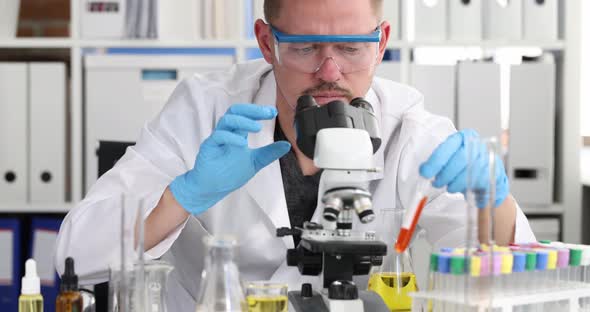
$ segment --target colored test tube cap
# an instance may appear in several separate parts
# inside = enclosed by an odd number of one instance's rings
[[[582,249],[576,249],[578,248],[574,249],[570,249],[570,266],[580,266],[582,258]]]
[[[513,267],[512,271],[515,272],[523,272],[525,271],[526,263],[526,254],[521,252],[517,252],[513,253]]]
[[[464,274],[465,270],[465,258],[466,257],[462,256],[455,255],[451,257],[451,273],[454,275],[460,275]]]
[[[545,251],[538,251],[537,254],[537,258],[536,269],[539,270],[543,271],[547,269],[548,257],[548,253]]]
[[[510,253],[503,253],[502,256],[501,273],[504,274],[510,274],[512,273],[513,265],[513,255]]]
[[[557,265],[558,255],[558,251],[554,249],[549,249],[547,250],[548,254],[548,259],[547,268],[548,270],[552,270],[556,269]]]
[[[558,260],[557,267],[561,268],[565,268],[568,267],[569,263],[569,259],[570,253],[569,249],[563,248],[558,250]]]
[[[450,271],[450,256],[447,254],[440,254],[438,258],[438,272],[443,273],[449,273]]]
[[[430,255],[430,271],[432,272],[436,272],[438,269],[438,254],[434,253]]]
[[[470,259],[470,263],[471,263],[469,267],[470,271],[470,275],[476,277],[480,276],[482,268],[481,269],[482,264],[481,257],[476,255],[472,255]]]
[[[526,255],[526,270],[529,271],[533,271],[536,269],[537,257],[537,256],[535,252],[527,252]]]

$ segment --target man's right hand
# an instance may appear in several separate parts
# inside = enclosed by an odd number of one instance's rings
[[[284,155],[290,150],[291,146],[287,141],[279,141],[257,149],[249,149],[247,139],[248,133],[261,131],[261,124],[256,120],[269,120],[276,117],[277,111],[274,107],[251,104],[237,104],[231,106],[218,123],[212,134],[202,143],[193,168],[184,174],[177,177],[173,180],[169,187],[175,199],[184,209],[193,214],[199,214],[211,207],[230,193],[247,183],[258,171]]]

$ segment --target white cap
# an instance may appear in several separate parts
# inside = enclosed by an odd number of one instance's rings
[[[582,252],[582,256],[581,265],[584,266],[590,266],[590,246],[582,245],[581,246],[583,251]]]
[[[37,274],[36,263],[34,259],[28,259],[25,264],[25,275],[22,280],[21,294],[26,295],[31,295],[40,294],[40,279]]]

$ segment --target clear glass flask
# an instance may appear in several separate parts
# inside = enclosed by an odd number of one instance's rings
[[[235,251],[237,243],[233,237],[213,236],[204,239],[207,250],[204,269],[202,273],[196,311],[199,312],[211,312],[248,311],[248,307],[243,286],[240,279],[238,268],[234,261]]]
[[[379,217],[380,222],[379,227],[380,239],[387,244],[387,254],[383,259],[383,264],[379,267],[374,267],[371,274],[368,285],[368,289],[379,294],[386,304],[390,311],[407,311],[411,310],[411,304],[412,300],[409,294],[418,290],[416,278],[414,271],[409,248],[402,253],[397,253],[394,247],[400,230],[404,215],[404,209],[400,208],[392,208],[379,210]]]

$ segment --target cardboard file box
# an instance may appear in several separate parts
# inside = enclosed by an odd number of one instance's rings
[[[520,40],[522,37],[522,0],[489,0],[484,1],[483,14],[483,26],[484,39],[493,40]]]
[[[98,162],[96,151],[99,141],[135,142],[146,122],[154,118],[163,107],[174,89],[182,79],[190,76],[195,73],[227,68],[234,63],[234,55],[89,55],[85,59],[86,145],[85,143],[86,177],[85,183],[87,191],[97,178],[98,170]]]
[[[542,40],[549,41],[558,39],[558,9],[559,5],[558,0],[522,0],[523,4],[523,36],[525,40]]]
[[[550,206],[553,200],[555,118],[556,84],[556,71],[554,62],[531,62],[511,67],[510,92],[510,133],[508,163],[508,171],[511,184],[511,191],[519,203],[531,205]]]
[[[447,0],[414,0],[414,7],[415,17],[414,21],[415,25],[415,40],[420,41],[441,41],[446,39],[447,9]]]
[[[28,124],[28,65],[24,63],[0,63],[0,196],[3,202],[25,203],[28,199],[28,169],[27,159],[29,151],[28,144],[29,129]]]
[[[80,9],[81,37],[85,39],[120,39],[125,37],[126,8],[127,0],[110,0],[106,1],[90,0],[83,0]]]
[[[64,203],[66,199],[66,114],[66,68],[64,63],[29,63],[30,140],[29,177],[30,185],[30,201],[44,203]]]
[[[474,129],[483,137],[499,136],[501,133],[501,113],[500,90],[500,66],[494,63],[480,62],[465,62],[457,64],[458,68],[457,121],[458,128],[463,129],[469,128]]]
[[[467,41],[474,41],[481,40],[482,36],[482,1],[486,0],[448,0],[449,15],[448,26],[449,24],[448,34],[448,38],[452,40]]]
[[[453,123],[457,122],[455,116],[456,112],[455,103],[456,76],[455,72],[456,70],[455,66],[445,65],[430,65],[412,64],[410,74],[410,84],[424,95],[424,103],[425,109],[432,113],[446,117],[450,119]]]

